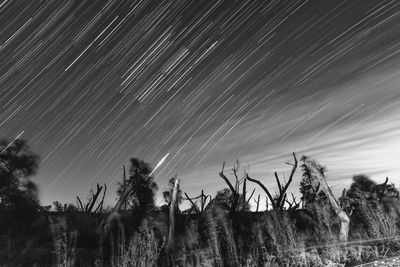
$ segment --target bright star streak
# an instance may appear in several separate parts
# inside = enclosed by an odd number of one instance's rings
[[[149,177],[153,174],[156,169],[160,167],[169,155],[169,153],[167,153],[158,163],[153,170],[148,176]]]
[[[5,152],[6,149],[7,151],[7,148],[11,146],[19,137],[20,139],[20,137],[24,132],[23,130],[19,135],[8,144],[0,153],[1,154]]]

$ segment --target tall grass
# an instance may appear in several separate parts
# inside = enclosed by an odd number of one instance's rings
[[[75,260],[77,239],[78,235],[76,231],[71,231],[68,227],[67,216],[59,216],[58,218],[54,218],[54,217],[50,219],[50,228],[52,233],[55,259],[56,266],[63,267],[70,267],[75,266]]]
[[[149,229],[145,230],[134,234],[134,235],[129,242],[128,247],[121,249],[117,266],[120,267],[148,267],[155,266],[159,255],[161,250],[160,245],[153,231]]]
[[[181,216],[182,221],[178,225],[185,228],[175,231],[174,245],[171,249],[164,246],[166,240],[162,238],[167,235],[158,229],[160,221],[156,224],[149,220],[141,225],[131,236],[124,237],[130,232],[124,230],[124,224],[119,221],[118,228],[122,236],[118,236],[116,243],[120,246],[116,251],[117,258],[112,259],[110,266],[124,267],[133,266],[237,266],[340,266],[371,261],[394,253],[400,250],[400,240],[390,238],[399,235],[398,222],[398,214],[395,209],[386,209],[381,206],[366,205],[361,207],[359,211],[363,216],[363,222],[364,228],[351,228],[352,234],[348,243],[339,243],[338,236],[339,231],[338,222],[329,206],[316,206],[309,212],[314,224],[305,229],[297,227],[295,219],[287,212],[242,213],[233,215],[217,207],[207,210],[200,215],[192,218]],[[70,243],[69,250],[62,246],[58,246],[59,255],[57,259],[58,266],[73,266],[73,262],[68,263],[67,255],[73,254],[74,243]],[[60,235],[59,241],[63,240]]]
[[[188,230],[192,239],[193,247],[179,247],[179,249],[163,250],[153,232],[150,228],[135,235],[121,254],[118,266],[186,266],[338,266],[342,254],[333,248],[307,250],[304,238],[299,235],[293,222],[288,215],[273,212],[264,214],[255,222],[247,226],[245,236],[237,230],[228,214],[220,210],[214,209],[205,214],[203,230],[199,230],[199,226],[192,223]],[[163,262],[157,262],[157,257],[164,253],[168,253],[167,258],[172,259],[170,263]]]
[[[367,233],[370,238],[377,239],[382,238],[393,237],[400,233],[397,225],[398,219],[395,209],[391,208],[386,212],[382,206],[383,205],[377,205],[373,208],[372,205],[365,204],[361,206],[362,213],[365,219],[364,220],[367,226]]]

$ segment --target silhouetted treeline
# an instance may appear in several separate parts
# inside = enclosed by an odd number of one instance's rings
[[[285,179],[275,172],[276,192],[265,185],[262,177],[254,177],[241,168],[238,161],[231,170],[226,170],[224,162],[216,177],[225,183],[227,187],[211,195],[199,190],[199,196],[190,196],[181,188],[178,176],[171,177],[163,193],[164,204],[157,208],[154,199],[158,187],[152,174],[153,170],[149,164],[136,158],[131,159],[128,174],[123,166],[123,174],[116,193],[118,198],[113,208],[104,208],[104,196],[109,193],[106,185],[97,184],[89,193],[88,197],[77,196],[77,204],[64,204],[55,200],[52,207],[40,205],[35,184],[31,180],[39,165],[39,157],[31,151],[25,140],[0,140],[0,266],[232,266],[322,266],[360,263],[397,253],[400,247],[400,242],[396,239],[399,228],[399,191],[387,178],[381,183],[376,183],[364,175],[355,175],[349,188],[345,189],[339,199],[333,195],[327,179],[327,169],[306,155],[298,159],[294,152],[292,160],[287,162],[291,169]],[[261,195],[254,195],[255,189],[249,190],[250,184],[259,187],[268,201],[264,204],[260,202]],[[301,172],[300,188],[291,188],[296,172]],[[179,205],[184,202],[189,203],[191,207],[181,212]],[[251,203],[256,203],[255,212],[250,209]],[[291,192],[300,191],[300,199]]]

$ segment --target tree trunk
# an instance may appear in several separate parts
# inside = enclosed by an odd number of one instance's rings
[[[340,230],[339,239],[341,242],[347,242],[348,238],[349,228],[350,223],[350,219],[346,213],[342,210],[338,213],[338,214],[341,224]]]
[[[176,178],[175,181],[172,196],[172,198],[169,209],[169,225],[168,240],[167,247],[172,249],[174,236],[175,224],[175,211],[177,198],[177,194],[179,186],[179,179]]]
[[[319,166],[313,161],[307,158],[304,161],[304,163],[309,170],[312,176],[314,176],[316,180],[320,183],[320,189],[324,192],[328,199],[336,214],[340,220],[340,225],[339,240],[342,242],[347,242],[349,229],[350,219],[344,210],[342,210],[338,202],[334,196],[326,180],[325,176],[321,170],[320,166]]]

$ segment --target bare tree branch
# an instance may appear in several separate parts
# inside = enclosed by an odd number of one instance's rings
[[[291,193],[292,199],[291,203],[290,201],[286,199],[286,204],[287,202],[289,206],[287,210],[291,211],[292,210],[297,210],[299,208],[301,201],[297,202],[296,203],[296,199],[293,193]]]
[[[192,205],[191,209],[194,209],[197,214],[198,214],[200,213],[197,206],[187,194],[188,193],[184,193],[187,199],[188,200],[189,200]]]
[[[235,188],[232,185],[228,178],[225,176],[224,171],[225,162],[223,162],[223,164],[221,172],[219,174],[221,178],[225,181],[232,192],[234,194],[236,194]]]
[[[107,189],[107,186],[104,182],[104,187],[102,199],[98,206],[97,207],[94,212],[95,214],[97,211],[101,211],[103,210],[103,206],[104,200],[106,193]]]
[[[80,208],[84,213],[85,210],[81,200],[80,199],[78,195],[77,198],[78,204]]]
[[[246,206],[250,204],[249,203],[255,191],[255,188],[254,188],[250,196],[246,202]]]
[[[237,191],[232,185],[228,178],[227,178],[223,172],[224,170],[225,162],[223,162],[223,164],[221,172],[219,174],[221,178],[225,181],[232,192],[233,196],[233,203],[230,209],[231,212],[235,212],[237,207],[238,201],[238,195]],[[238,182],[237,175],[236,177],[236,182],[235,186],[237,189]],[[236,172],[235,167],[233,169],[236,176]]]
[[[289,177],[289,179],[283,187],[281,184],[280,184],[278,176],[276,172],[275,171],[275,176],[278,184],[279,190],[279,195],[276,200],[277,204],[277,206],[281,209],[282,209],[285,202],[286,196],[286,192],[293,179],[293,177],[298,165],[298,162],[295,153],[293,153],[294,163],[288,165],[292,165],[293,167]]]
[[[256,183],[264,190],[267,195],[267,196],[271,203],[274,210],[283,210],[284,205],[286,201],[287,196],[286,192],[289,186],[293,179],[293,177],[298,165],[298,161],[296,157],[295,153],[293,153],[294,163],[292,164],[288,164],[293,166],[288,180],[283,186],[278,176],[277,172],[274,172],[274,174],[279,191],[279,195],[275,197],[272,196],[272,195],[266,187],[259,181],[250,177],[246,173],[246,178],[250,181]]]
[[[257,184],[262,188],[267,195],[271,202],[274,209],[277,210],[278,208],[278,207],[275,202],[273,197],[267,188],[259,181],[248,176],[247,172],[246,175],[246,177],[248,180]]]
[[[274,175],[278,186],[279,192],[280,194],[282,191],[282,187],[280,183],[280,181],[277,173],[275,170]]]
[[[93,193],[93,191],[91,191],[92,196],[90,198],[88,202],[88,204],[91,204],[88,206],[88,210],[86,212],[90,213],[92,210],[97,200],[97,199],[101,192],[103,188],[104,187],[100,186],[97,182],[97,186],[96,184],[97,189],[96,193]]]

